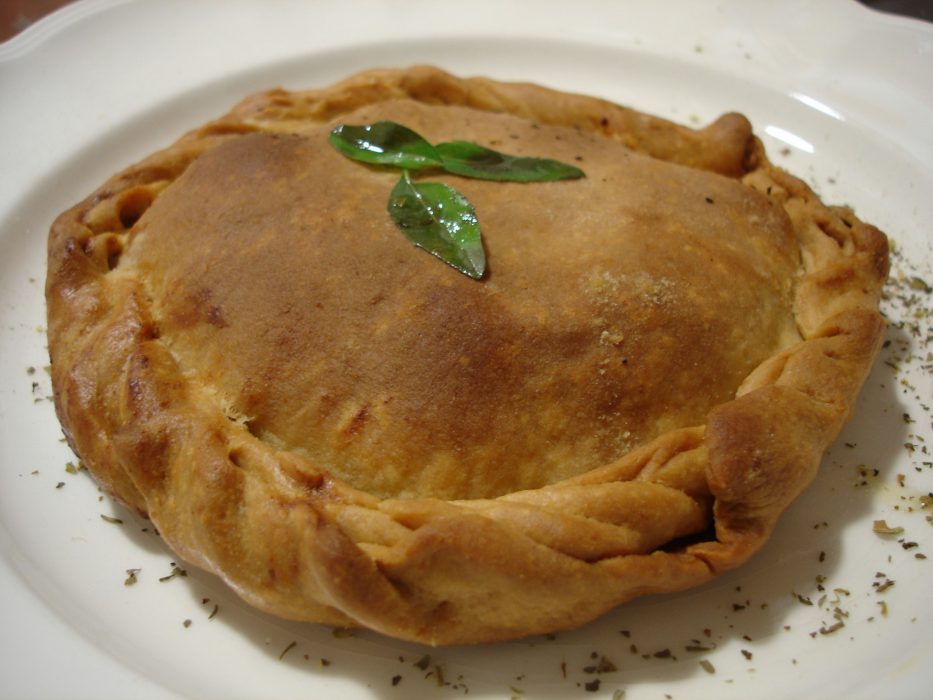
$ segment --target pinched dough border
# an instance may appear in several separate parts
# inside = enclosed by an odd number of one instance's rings
[[[56,221],[50,233],[47,290],[50,350],[56,407],[69,442],[105,489],[154,521],[164,539],[185,559],[221,576],[250,603],[282,617],[374,629],[391,636],[433,644],[487,642],[574,627],[637,595],[686,589],[742,563],[765,542],[780,514],[813,479],[823,454],[847,418],[880,344],[884,325],[877,308],[888,265],[886,237],[845,209],[824,206],[806,184],[770,164],[744,116],[727,114],[703,130],[693,130],[598,99],[560,93],[533,85],[458,78],[431,67],[367,71],[321,91],[270,91],[247,98],[232,111],[115,176]],[[670,432],[612,463],[548,487],[483,500],[459,501],[379,499],[350,487],[297,455],[265,444],[229,416],[208,389],[186,378],[161,340],[142,283],[118,265],[131,228],[160,193],[203,153],[222,142],[255,131],[299,132],[366,104],[400,97],[518,115],[535,121],[596,132],[655,157],[735,177],[783,205],[800,242],[801,265],[794,306],[802,341],[759,365],[741,385],[735,399],[712,409],[705,425]]]

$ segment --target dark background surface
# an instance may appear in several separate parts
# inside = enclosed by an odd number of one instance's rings
[[[0,0],[0,43],[16,35],[34,22],[58,8],[69,3],[69,0]],[[933,0],[859,0],[862,4],[880,11],[917,18],[928,21],[933,21]]]
[[[933,23],[933,0],[859,0],[865,5],[880,11],[903,15],[920,19]]]

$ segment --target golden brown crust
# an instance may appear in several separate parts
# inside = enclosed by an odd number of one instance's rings
[[[805,184],[770,164],[744,117],[730,114],[697,132],[601,100],[483,79],[459,79],[433,68],[369,71],[325,90],[297,93],[273,91],[248,98],[227,115],[118,175],[56,221],[50,234],[48,292],[50,349],[57,410],[70,443],[108,492],[151,517],[164,537],[184,558],[222,576],[247,600],[267,611],[290,618],[368,627],[396,637],[436,644],[490,641],[574,627],[639,594],[681,590],[741,563],[763,544],[781,513],[812,479],[823,453],[847,418],[879,344],[883,325],[876,308],[887,269],[886,239],[847,210],[825,207]],[[728,314],[711,302],[697,302],[688,314],[644,317],[665,338],[701,311],[717,315],[684,331],[692,339],[728,336],[699,350],[720,357],[722,387],[710,390],[714,401],[646,430],[631,449],[595,450],[605,461],[535,470],[549,459],[536,453],[524,475],[483,492],[475,483],[450,486],[415,471],[384,483],[347,467],[323,468],[288,419],[293,410],[272,411],[261,389],[231,391],[229,375],[256,370],[221,358],[226,336],[243,327],[247,304],[231,304],[220,281],[193,287],[191,278],[210,279],[209,259],[218,260],[225,275],[237,270],[235,256],[191,247],[191,261],[178,260],[177,218],[186,211],[191,232],[217,237],[218,228],[192,213],[198,200],[211,203],[219,173],[248,169],[269,186],[262,195],[298,177],[290,164],[328,157],[305,139],[336,119],[373,110],[433,122],[429,106],[476,117],[478,133],[505,123],[539,146],[528,125],[566,135],[576,148],[627,148],[642,173],[683,180],[677,191],[714,187],[733,222],[723,237],[752,222],[743,244],[710,253],[747,276],[729,292],[770,299]],[[455,357],[465,342],[482,362],[484,384],[515,373],[544,380],[500,351],[514,337],[480,309],[486,344],[467,336],[437,336],[431,344]],[[508,250],[491,241],[488,286],[456,278],[454,309],[468,300],[476,309],[509,280]],[[371,406],[347,414],[341,443],[323,457],[339,461],[378,412]],[[420,266],[407,281],[422,295],[446,269],[409,251],[403,264]],[[755,335],[738,322],[753,310],[776,325]],[[581,308],[616,289],[590,285],[575,303]],[[606,352],[617,336],[603,328],[587,346]],[[646,348],[632,350],[654,374],[665,365]],[[402,458],[434,454],[416,440]],[[642,407],[615,402],[612,408],[632,418]],[[687,350],[674,347],[677,363],[699,363]],[[681,401],[698,390],[692,384],[670,390]],[[304,379],[320,385],[333,367],[326,368]],[[641,313],[629,305],[617,319],[620,324]],[[582,367],[595,367],[602,357],[575,357]],[[625,388],[632,386],[620,367],[612,379]],[[505,389],[492,397],[515,412]],[[407,499],[400,483],[420,483]],[[479,433],[468,426],[459,435],[475,441]],[[308,342],[298,331],[280,342]],[[735,347],[755,358],[741,365]],[[618,342],[638,332],[626,327]],[[533,440],[515,449],[539,449]],[[788,320],[799,334],[790,342]],[[563,339],[557,349],[579,348]],[[698,385],[714,387],[712,374]]]

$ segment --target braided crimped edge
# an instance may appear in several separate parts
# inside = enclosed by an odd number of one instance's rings
[[[731,113],[700,132],[594,98],[570,95],[531,85],[458,78],[430,67],[365,72],[324,90],[295,93],[275,90],[247,98],[231,112],[117,175],[55,222],[50,233],[47,289],[50,352],[56,407],[68,441],[105,489],[152,519],[165,539],[183,558],[223,577],[241,596],[261,609],[289,618],[371,628],[391,636],[434,644],[494,641],[578,626],[636,595],[685,589],[743,562],[764,543],[780,514],[813,478],[822,455],[848,416],[878,348],[883,329],[877,303],[887,271],[886,237],[845,209],[825,207],[804,183],[770,164],[744,117]],[[229,416],[209,389],[185,377],[161,340],[142,284],[117,264],[131,227],[151,202],[200,155],[225,140],[258,130],[301,131],[365,104],[401,97],[502,112],[599,133],[659,158],[736,177],[784,205],[800,240],[802,268],[794,306],[802,341],[759,365],[739,388],[736,399],[711,410],[706,425],[672,431],[608,465],[551,486],[485,501],[378,500],[336,479],[292,452],[274,450]],[[699,537],[712,509],[714,530]]]

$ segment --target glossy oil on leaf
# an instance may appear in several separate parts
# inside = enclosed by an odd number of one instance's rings
[[[474,179],[531,183],[586,177],[582,170],[557,160],[504,154],[468,141],[451,141],[433,145],[412,129],[391,121],[381,121],[366,125],[339,125],[329,132],[330,144],[345,156],[361,162],[404,169],[402,176],[391,192],[387,209],[395,223],[412,242],[474,279],[482,278],[485,271],[485,256],[478,222],[472,206],[461,193],[442,183],[412,182],[408,171],[431,168]]]
[[[427,182],[413,183],[406,170],[390,194],[388,210],[396,224],[413,244],[424,249],[473,279],[481,279],[485,270],[485,255],[482,244],[480,228],[473,208],[463,195],[445,184]]]
[[[329,139],[331,144],[345,156],[366,163],[392,166],[409,169],[418,169],[426,167],[441,167],[442,160],[432,145],[413,130],[391,121],[381,121],[368,125],[339,125],[330,132]]]
[[[463,141],[454,141],[437,144],[435,149],[442,159],[442,167],[450,173],[472,178],[503,181],[526,182],[539,182],[580,178],[585,176],[583,171],[573,166],[551,159],[507,155],[471,142]]]

